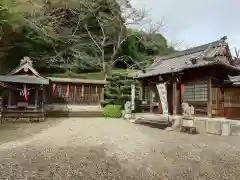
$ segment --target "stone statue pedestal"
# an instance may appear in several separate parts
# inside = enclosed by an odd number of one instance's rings
[[[196,119],[192,116],[183,116],[182,119],[185,120],[193,120]]]
[[[183,115],[182,114],[181,125],[180,130],[183,132],[185,132],[189,130],[190,132],[191,133],[196,132],[195,120],[194,113],[194,108],[193,106],[189,106],[189,104],[187,103],[182,103]]]
[[[130,106],[132,106],[130,101],[127,101],[124,106],[124,109],[123,118],[128,120],[132,119],[132,107]]]

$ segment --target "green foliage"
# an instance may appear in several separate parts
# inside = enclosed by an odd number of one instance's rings
[[[108,82],[105,86],[105,100],[104,104],[109,104],[120,105],[123,107],[126,101],[130,101],[131,99],[131,84],[135,84],[136,88],[136,93],[140,91],[138,91],[139,86],[137,81],[136,81],[131,78],[130,79],[126,73],[115,73],[113,74],[107,78],[107,82]],[[136,99],[138,98],[138,94],[136,94]]]
[[[104,70],[102,60],[107,60],[107,67],[113,67],[110,65],[114,64],[113,68],[126,68],[135,64],[138,66],[144,67],[150,64],[154,56],[161,55],[174,51],[175,50],[167,45],[167,40],[159,33],[155,33],[151,34],[131,29],[127,29],[122,12],[132,8],[127,0],[121,0],[122,5],[118,5],[120,1],[114,0],[74,0],[64,1],[60,0],[27,2],[20,0],[13,1],[7,0],[0,1],[0,61],[0,72],[4,73],[15,67],[23,56],[29,56],[34,62],[35,67],[42,73],[49,74],[75,74],[84,73],[84,75],[90,72],[98,72]],[[119,36],[122,43],[115,54],[114,52],[118,44]],[[102,51],[95,44],[102,45]],[[116,64],[112,62],[119,58]],[[104,38],[105,40],[104,44],[102,44]]]
[[[167,40],[159,33],[150,34],[143,32],[136,31],[135,30],[133,34],[131,29],[130,32],[132,35],[131,34],[128,38],[123,44],[121,55],[125,56],[125,62],[132,66],[134,63],[143,68],[148,66],[152,63],[155,56],[160,55],[165,55],[171,53],[175,51],[172,47],[168,46]]]
[[[117,105],[107,105],[104,107],[104,111],[103,113],[104,117],[116,118],[120,118],[122,115],[121,110],[121,106]]]

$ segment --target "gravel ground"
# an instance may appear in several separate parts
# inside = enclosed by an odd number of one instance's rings
[[[27,127],[28,137],[15,138],[9,142],[0,143],[0,179],[32,179],[56,179],[72,180],[76,179],[97,180],[110,180],[141,179],[148,180],[171,179],[175,180],[180,179],[201,179],[212,180],[231,179],[235,180],[240,179],[240,144],[239,137],[225,137],[201,135],[192,135],[175,132],[170,132],[155,128],[146,126],[133,124],[123,120],[108,119],[94,118],[96,119],[82,118],[70,118],[55,121],[57,122],[49,121],[42,125],[35,124],[29,129],[36,128],[30,131]],[[14,131],[11,131],[11,136],[14,136]],[[17,125],[20,127],[25,125]],[[41,130],[36,130],[41,127]]]

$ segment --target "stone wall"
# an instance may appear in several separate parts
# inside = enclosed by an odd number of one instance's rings
[[[198,133],[203,134],[207,133],[208,134],[212,134],[224,136],[236,135],[240,135],[240,121],[236,120],[231,120],[224,118],[217,118],[199,117],[195,117],[195,125]],[[172,117],[173,126],[171,126],[175,129],[178,129],[181,125],[181,116],[174,116],[176,117]]]
[[[88,117],[86,116],[93,117],[101,117],[103,113],[102,114],[103,110],[100,105],[85,105],[87,106],[81,105],[62,104],[47,104],[49,105],[45,105],[45,110],[48,117],[67,117],[71,116],[76,117]]]

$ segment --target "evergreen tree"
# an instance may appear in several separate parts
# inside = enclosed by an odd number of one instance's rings
[[[124,105],[126,101],[130,101],[131,99],[131,85],[134,84],[136,88],[136,100],[138,99],[139,93],[138,95],[139,89],[139,85],[137,81],[129,77],[127,73],[113,73],[112,75],[107,78],[107,83],[105,86],[105,100],[104,104]]]

